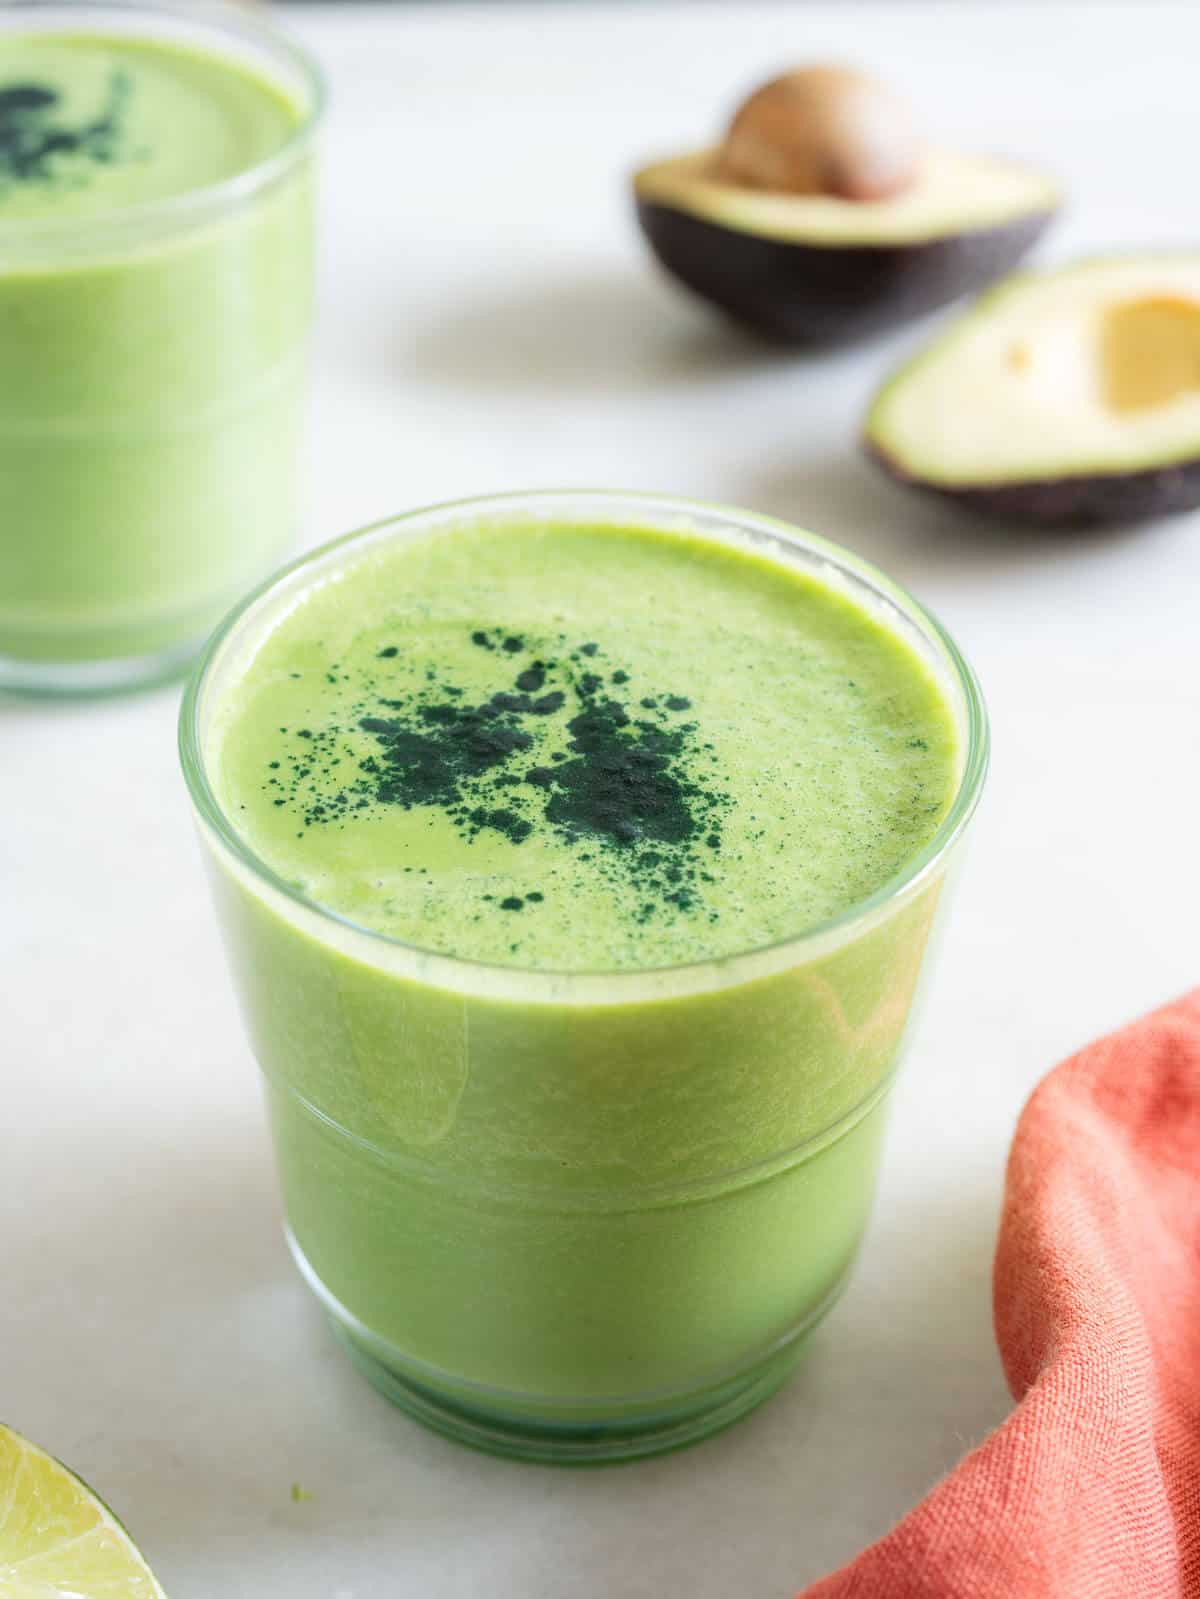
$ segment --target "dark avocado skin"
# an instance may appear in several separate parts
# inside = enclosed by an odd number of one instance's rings
[[[951,506],[983,518],[1040,527],[1086,529],[1118,523],[1139,522],[1190,511],[1200,507],[1200,458],[1144,470],[1003,483],[955,486],[936,484],[909,474],[872,440],[863,445],[869,457],[896,481]]]
[[[697,217],[683,210],[637,199],[640,226],[661,264],[680,282],[756,332],[786,343],[826,346],[854,341],[935,309],[1008,272],[1042,234],[1054,214],[1051,208],[995,227],[904,245],[820,245],[774,240]]]

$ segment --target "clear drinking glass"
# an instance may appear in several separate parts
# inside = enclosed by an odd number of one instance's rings
[[[235,980],[266,1087],[292,1252],[350,1355],[384,1394],[451,1437],[507,1455],[558,1462],[631,1458],[695,1441],[736,1418],[780,1384],[847,1280],[872,1200],[886,1108],[943,882],[981,793],[987,761],[986,717],[974,675],[938,622],[880,572],[826,540],[747,513],[649,497],[585,494],[518,495],[418,512],[317,550],[252,594],[210,639],[181,709],[181,751]],[[367,930],[315,903],[254,856],[217,800],[206,773],[206,733],[216,706],[273,623],[308,590],[380,543],[512,518],[681,530],[819,574],[904,637],[936,673],[960,726],[963,758],[956,800],[932,842],[871,898],[799,938],[718,961],[605,975],[514,969],[434,954]]]
[[[280,559],[296,527],[296,452],[302,420],[312,295],[313,140],[324,96],[315,67],[301,52],[246,10],[218,5],[195,11],[136,0],[12,0],[0,8],[0,67],[5,36],[74,33],[167,42],[231,62],[280,89],[299,111],[296,128],[277,154],[225,181],[178,196],[86,217],[0,218],[0,687],[73,692],[132,686],[178,670],[233,600]]]

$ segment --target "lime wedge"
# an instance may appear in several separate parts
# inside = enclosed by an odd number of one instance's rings
[[[119,1522],[85,1484],[60,1463],[13,1432],[0,1425],[0,1599],[163,1599],[162,1591]]]

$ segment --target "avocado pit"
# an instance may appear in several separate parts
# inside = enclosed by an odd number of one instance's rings
[[[713,166],[717,179],[754,188],[801,195],[825,194],[850,201],[876,201],[901,192],[915,182],[919,172],[921,144],[912,112],[902,99],[872,77],[845,67],[816,66],[781,75],[759,88],[737,109]]]

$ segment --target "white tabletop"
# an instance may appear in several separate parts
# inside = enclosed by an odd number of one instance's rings
[[[940,613],[979,667],[994,715],[995,772],[895,1113],[878,1212],[857,1278],[792,1387],[751,1419],[698,1450],[647,1464],[579,1474],[479,1458],[421,1430],[374,1394],[343,1360],[285,1256],[256,1078],[227,983],[173,753],[177,688],[95,706],[0,703],[0,1050],[6,1107],[0,1139],[0,1414],[75,1465],[132,1526],[173,1599],[642,1599],[763,1599],[792,1592],[885,1530],[1009,1405],[990,1333],[989,1274],[1006,1148],[1022,1101],[1040,1074],[1075,1045],[1200,980],[1196,929],[1200,518],[1096,536],[1020,537],[961,522],[888,486],[856,454],[854,429],[877,376],[925,331],[826,358],[770,354],[728,331],[655,277],[634,233],[622,176],[640,157],[705,139],[733,94],[782,62],[833,53],[880,66],[916,95],[932,124],[970,144],[1046,158],[1067,180],[1075,202],[1043,256],[1196,238],[1194,78],[1200,15],[1191,5],[731,4],[308,9],[292,18],[332,77],[309,538],[324,538],[408,505],[474,490],[577,484],[655,488],[740,502],[811,525],[882,563]]]

